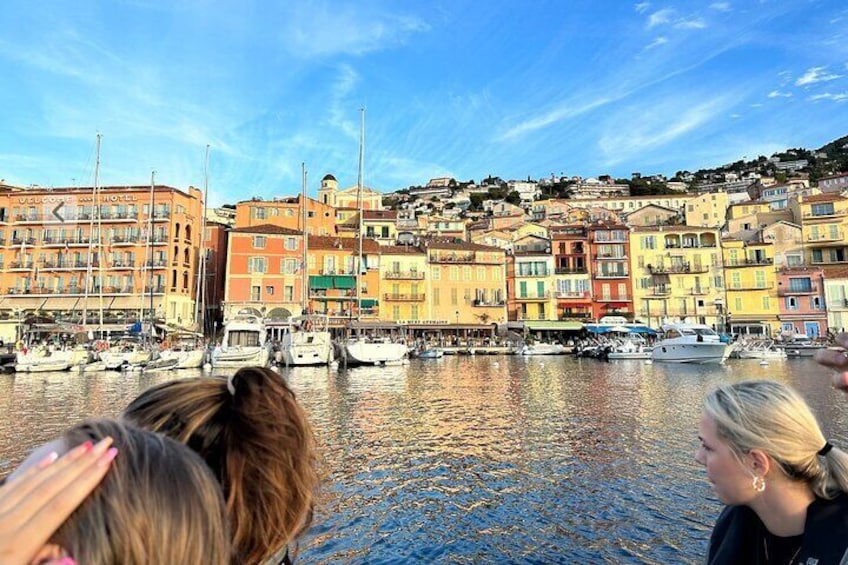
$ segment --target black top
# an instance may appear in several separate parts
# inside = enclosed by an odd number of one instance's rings
[[[808,508],[803,536],[780,538],[770,534],[754,511],[745,506],[727,506],[718,518],[711,537],[708,558],[708,565],[766,565],[767,563],[785,565],[789,563],[796,564],[816,563],[820,565],[839,564],[848,559],[848,495],[842,493],[833,500],[815,499]],[[765,557],[768,550],[768,561]]]

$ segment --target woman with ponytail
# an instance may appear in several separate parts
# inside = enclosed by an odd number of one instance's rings
[[[711,536],[708,564],[836,564],[848,562],[848,454],[826,440],[810,408],[797,392],[782,383],[762,380],[742,382],[720,386],[706,396],[699,432],[700,445],[695,459],[706,468],[707,477],[720,501],[727,505],[718,519]]]
[[[248,367],[239,370],[231,378],[203,377],[166,382],[147,390],[132,402],[124,412],[124,418],[137,425],[166,435],[189,446],[205,460],[221,484],[232,531],[234,551],[233,564],[290,563],[288,549],[310,526],[319,482],[316,447],[311,426],[295,395],[281,376],[266,368]]]

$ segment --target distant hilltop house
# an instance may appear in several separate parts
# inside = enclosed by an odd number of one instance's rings
[[[823,177],[818,180],[818,188],[823,193],[839,193],[848,189],[848,173],[841,173],[839,174]]]
[[[623,184],[616,184],[611,177],[605,175],[597,179],[591,177],[580,181],[574,185],[572,199],[591,199],[621,196],[630,196],[630,189],[629,185]]]
[[[788,161],[782,161],[777,157],[773,157],[768,160],[777,170],[792,172],[809,166],[808,160],[804,159]]]

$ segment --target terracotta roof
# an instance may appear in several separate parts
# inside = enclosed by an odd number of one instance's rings
[[[423,254],[426,252],[421,248],[414,245],[382,245],[381,248],[381,254]]]
[[[810,196],[804,196],[802,203],[806,204],[807,203],[830,202],[846,200],[847,199],[839,194],[833,193],[825,193],[827,194],[822,194]]]
[[[448,249],[474,251],[493,252],[503,252],[502,248],[489,246],[452,238],[440,238],[436,237],[426,241],[426,247],[434,249]]]
[[[350,251],[358,253],[359,238],[345,238],[341,237],[319,236],[309,235],[308,240],[308,245],[310,249],[330,250],[335,249]],[[380,253],[380,247],[376,240],[363,238],[362,243],[363,253]]]
[[[630,229],[635,232],[714,232],[718,232],[718,228],[713,228],[700,226],[678,225],[666,225],[662,226],[634,226]]]
[[[302,235],[302,232],[289,228],[268,224],[263,224],[256,226],[244,227],[232,229],[231,231],[237,233],[250,233],[276,235]]]
[[[393,210],[363,210],[363,219],[366,220],[372,219],[373,220],[381,220],[385,219],[390,220],[395,220],[397,217],[397,211]]]

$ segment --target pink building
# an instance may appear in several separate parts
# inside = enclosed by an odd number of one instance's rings
[[[811,337],[825,336],[828,329],[824,295],[824,271],[819,267],[802,267],[783,267],[778,270],[779,317],[782,334],[787,335],[796,334],[807,335]]]

